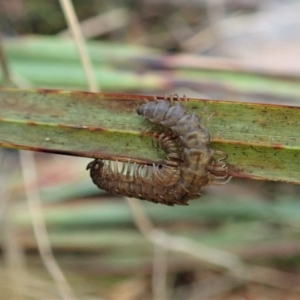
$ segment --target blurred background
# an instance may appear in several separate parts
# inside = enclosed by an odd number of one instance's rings
[[[85,168],[90,159],[37,153],[34,160],[20,156],[18,151],[2,149],[0,153],[1,164],[0,181],[0,223],[1,235],[0,299],[116,299],[127,300],[202,299],[217,300],[300,299],[300,186],[284,183],[234,179],[228,184],[221,187],[208,187],[203,189],[203,196],[186,207],[167,207],[139,201],[144,211],[134,208],[134,203],[99,190],[93,185]],[[126,1],[72,0],[79,20],[98,84],[103,92],[121,92],[157,95],[176,93],[191,97],[299,105],[300,95],[300,1],[259,0],[152,0]],[[14,82],[21,88],[54,88],[80,90],[88,90],[88,85],[59,1],[27,0],[0,0],[0,20],[1,40]],[[45,219],[47,230],[32,230],[39,227],[41,215]],[[40,199],[42,207],[29,201],[31,197]]]

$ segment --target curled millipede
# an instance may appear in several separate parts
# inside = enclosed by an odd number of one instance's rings
[[[90,170],[90,174],[93,181],[99,188],[114,194],[118,194],[158,203],[162,203],[168,205],[186,205],[188,200],[197,198],[201,196],[200,190],[203,186],[211,184],[224,184],[230,180],[225,162],[227,155],[220,151],[214,151],[209,148],[210,140],[210,133],[200,124],[200,118],[194,114],[188,114],[186,106],[182,105],[182,101],[176,94],[168,99],[152,101],[148,102],[137,109],[137,113],[147,119],[151,122],[162,126],[169,132],[158,135],[157,142],[158,147],[162,148],[166,153],[166,157],[161,164],[157,165],[153,164],[151,171],[149,166],[139,165],[129,162],[124,164],[120,172],[116,162],[109,162],[97,159],[90,163],[86,168]],[[212,171],[225,172],[225,176],[217,176],[212,174]],[[214,157],[215,153],[222,157],[218,160]]]
[[[143,200],[147,200],[156,203],[162,203],[168,205],[174,205],[174,195],[171,188],[178,180],[180,174],[179,173],[177,168],[165,166],[164,174],[168,173],[168,179],[169,185],[161,185],[156,183],[155,175],[157,166],[153,166],[153,170],[150,170],[149,166],[143,165],[138,165],[130,162],[122,163],[122,171],[118,170],[117,162],[105,161],[97,159],[88,164],[87,169],[91,169],[91,176],[93,181],[99,188],[107,191],[113,194],[117,194],[129,197],[134,197]]]

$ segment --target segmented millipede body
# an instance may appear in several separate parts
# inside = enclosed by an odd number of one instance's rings
[[[225,183],[224,179],[228,181],[227,166],[223,161],[227,156],[223,153],[219,151],[217,153],[223,155],[223,159],[217,161],[214,157],[215,152],[209,148],[210,140],[210,133],[200,124],[200,118],[194,114],[188,114],[187,109],[182,103],[181,99],[176,95],[168,99],[152,101],[148,102],[137,109],[137,113],[147,119],[152,123],[162,125],[169,133],[160,134],[158,138],[158,146],[162,148],[166,153],[166,157],[160,165],[153,165],[150,172],[148,166],[135,165],[129,162],[124,164],[121,172],[114,164],[97,159],[88,165],[93,182],[100,188],[112,193],[168,205],[186,205],[188,200],[197,198],[201,195],[199,190],[204,186],[210,184],[221,184]],[[222,170],[226,172],[226,176],[215,176],[210,172],[214,170]]]
[[[155,170],[150,170],[149,166],[141,165],[136,166],[134,163],[128,162],[122,164],[122,170],[120,171],[116,170],[117,162],[105,161],[97,159],[88,164],[87,169],[90,169],[91,177],[94,183],[101,189],[105,190],[110,193],[122,195],[124,196],[137,198],[143,200],[147,200],[154,203],[160,203],[168,205],[174,205],[174,194],[172,187],[178,180],[180,174],[177,168],[167,167],[169,168],[164,170],[164,174],[168,174],[168,181],[173,175],[174,179],[169,180],[170,185],[165,184],[163,185],[157,183],[153,175],[155,174]]]

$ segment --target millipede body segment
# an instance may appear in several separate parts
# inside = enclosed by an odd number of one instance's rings
[[[218,151],[214,152],[209,146],[210,142],[210,134],[201,124],[200,119],[196,114],[187,114],[187,109],[182,100],[176,95],[163,99],[148,102],[137,109],[138,114],[153,123],[161,125],[168,133],[155,134],[158,138],[158,146],[166,152],[166,157],[161,164],[150,167],[145,165],[138,165],[129,161],[123,164],[120,171],[117,162],[105,161],[98,159],[91,162],[86,168],[90,170],[90,174],[93,181],[99,188],[112,193],[168,205],[187,205],[188,200],[197,198],[201,196],[200,191],[203,186],[211,184],[221,184],[225,183],[230,179],[227,172],[227,166],[224,161],[227,157],[225,153]],[[227,173],[223,176],[216,176],[211,173],[212,170],[221,170]],[[223,159],[215,160],[214,155],[216,152],[222,155]]]

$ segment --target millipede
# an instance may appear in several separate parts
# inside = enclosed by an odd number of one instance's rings
[[[210,149],[210,135],[207,129],[201,124],[200,119],[196,114],[188,114],[186,105],[187,101],[185,96],[183,100],[177,95],[173,95],[168,98],[166,97],[162,100],[150,101],[136,109],[137,114],[155,124],[161,125],[167,131],[160,134],[154,134],[157,139],[157,146],[166,151],[166,156],[161,164],[154,164],[150,166],[137,164],[130,161],[123,163],[120,171],[117,161],[108,161],[97,159],[88,164],[87,169],[90,169],[90,175],[93,181],[98,187],[111,193],[169,205],[187,205],[188,200],[197,198],[201,196],[200,191],[203,186],[215,184],[224,184],[230,180],[227,165],[225,161],[228,156],[223,152]],[[213,175],[212,171],[221,171],[226,173],[222,176]],[[215,154],[221,155],[221,158],[217,160]]]

